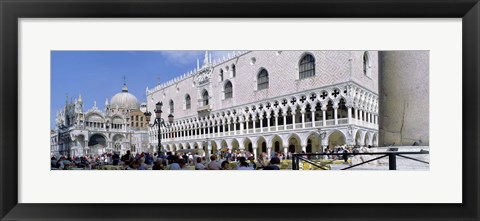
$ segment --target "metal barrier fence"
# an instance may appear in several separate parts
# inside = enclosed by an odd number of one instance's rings
[[[397,157],[401,157],[406,159],[415,161],[426,164],[430,164],[428,162],[410,157],[404,155],[418,155],[429,154],[429,151],[422,150],[418,152],[403,152],[391,151],[383,152],[361,153],[320,153],[316,154],[312,153],[304,154],[292,154],[292,170],[300,170],[300,161],[306,162],[322,170],[328,170],[324,165],[320,165],[308,159],[311,156],[340,156],[347,157],[361,155],[378,156],[378,157],[341,169],[342,170],[346,170],[377,160],[388,157],[389,163],[389,170],[397,170]]]

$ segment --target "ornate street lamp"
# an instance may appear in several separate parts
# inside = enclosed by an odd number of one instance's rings
[[[168,125],[166,124],[165,123],[164,119],[161,118],[162,111],[161,109],[163,105],[163,103],[161,102],[157,102],[156,105],[156,109],[154,110],[155,114],[155,119],[153,124],[149,124],[150,127],[154,127],[154,126],[158,125],[158,152],[159,156],[163,156],[163,152],[161,152],[161,126],[168,127],[172,124],[174,120],[174,116],[171,114],[168,115]],[[144,113],[145,116],[147,121],[150,122],[152,113],[147,111],[147,112]]]

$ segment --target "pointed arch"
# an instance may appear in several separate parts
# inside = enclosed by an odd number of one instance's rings
[[[231,81],[227,81],[224,86],[224,98],[227,99],[232,98],[233,96],[233,83],[232,85]]]
[[[301,58],[299,62],[299,79],[303,79],[308,77],[315,76],[315,59],[313,55],[309,53],[305,53]]]
[[[191,109],[191,98],[189,94],[187,93],[185,96],[185,109]]]
[[[264,68],[261,68],[259,72],[257,74],[257,90],[269,89],[269,75],[268,71]]]

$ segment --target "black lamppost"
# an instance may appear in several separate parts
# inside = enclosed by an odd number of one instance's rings
[[[163,103],[161,102],[157,102],[156,105],[156,109],[154,110],[155,114],[156,114],[154,123],[153,124],[149,124],[150,127],[155,127],[153,126],[158,125],[158,152],[159,156],[163,156],[163,152],[161,152],[161,126],[168,127],[172,124],[174,120],[174,116],[171,114],[168,115],[168,119],[169,125],[165,124],[164,118],[163,120],[161,117],[162,111],[161,109],[163,105]],[[144,114],[146,118],[147,122],[150,122],[152,113],[147,111]]]

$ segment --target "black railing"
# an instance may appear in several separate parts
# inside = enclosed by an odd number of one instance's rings
[[[368,163],[388,157],[389,163],[389,170],[397,170],[397,164],[396,162],[397,156],[400,157],[411,160],[426,164],[430,164],[428,162],[410,157],[404,155],[418,155],[429,154],[429,151],[422,150],[418,152],[400,152],[392,151],[382,152],[360,153],[321,153],[315,154],[311,153],[307,154],[292,154],[292,170],[298,170],[300,169],[299,165],[301,160],[322,170],[328,170],[328,167],[325,165],[320,165],[308,159],[312,156],[343,156],[344,159],[353,156],[362,155],[366,155],[373,156],[380,155],[377,157],[369,160],[353,165],[340,169],[342,170],[346,170]]]

